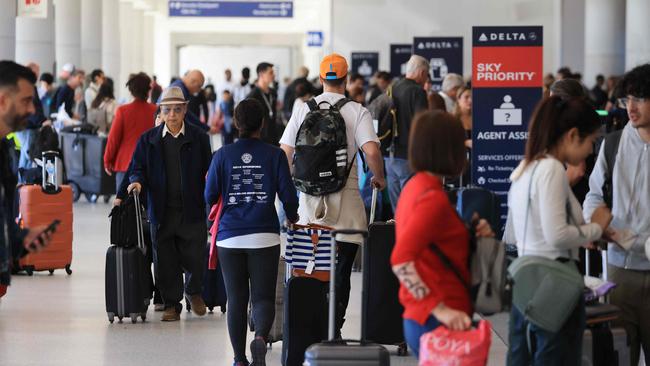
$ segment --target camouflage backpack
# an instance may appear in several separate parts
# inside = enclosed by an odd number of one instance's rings
[[[348,161],[346,129],[346,124],[339,110],[351,99],[343,98],[333,105],[325,101],[318,103],[313,98],[307,102],[309,110],[296,136],[295,151],[293,160],[294,174],[293,178],[296,188],[300,191],[313,196],[321,196],[337,192],[345,186],[352,165],[348,166]],[[320,104],[329,104],[329,109],[321,109]]]

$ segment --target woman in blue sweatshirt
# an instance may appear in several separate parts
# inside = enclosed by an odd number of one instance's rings
[[[266,340],[274,318],[275,291],[280,250],[280,230],[274,202],[277,194],[282,202],[289,221],[297,222],[298,196],[292,181],[286,156],[281,149],[259,140],[265,114],[262,105],[255,99],[246,99],[239,103],[234,113],[234,122],[241,138],[235,143],[223,147],[214,154],[208,174],[205,192],[206,203],[213,205],[221,198],[223,205],[217,236],[218,257],[222,268],[229,303],[227,319],[229,333],[235,356],[235,366],[249,365],[245,351],[247,328],[247,310],[249,298],[249,282],[252,304],[252,315],[255,326],[255,339],[251,342],[252,366],[265,365]]]

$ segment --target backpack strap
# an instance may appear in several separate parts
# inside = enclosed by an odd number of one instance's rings
[[[623,130],[618,130],[606,136],[604,143],[604,155],[606,163],[605,180],[602,188],[603,192],[603,197],[607,207],[611,209],[613,204],[613,172],[617,154]]]
[[[314,98],[311,99],[306,102],[306,103],[309,108],[310,111],[313,111],[319,109],[318,103],[316,102]]]
[[[346,97],[344,97],[334,104],[333,107],[334,107],[339,110],[346,104],[349,102],[353,101],[352,100]]]

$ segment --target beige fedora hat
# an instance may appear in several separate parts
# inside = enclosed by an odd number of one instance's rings
[[[159,105],[183,104],[187,104],[189,102],[185,100],[182,90],[178,87],[174,86],[167,88],[163,91]]]

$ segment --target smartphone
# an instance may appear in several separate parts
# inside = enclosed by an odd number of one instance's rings
[[[61,224],[60,220],[56,219],[51,222],[50,224],[36,237],[36,239],[29,244],[29,248],[32,250],[36,250],[39,246],[43,246],[40,242],[40,236],[45,233],[52,234],[56,231],[57,226]]]

